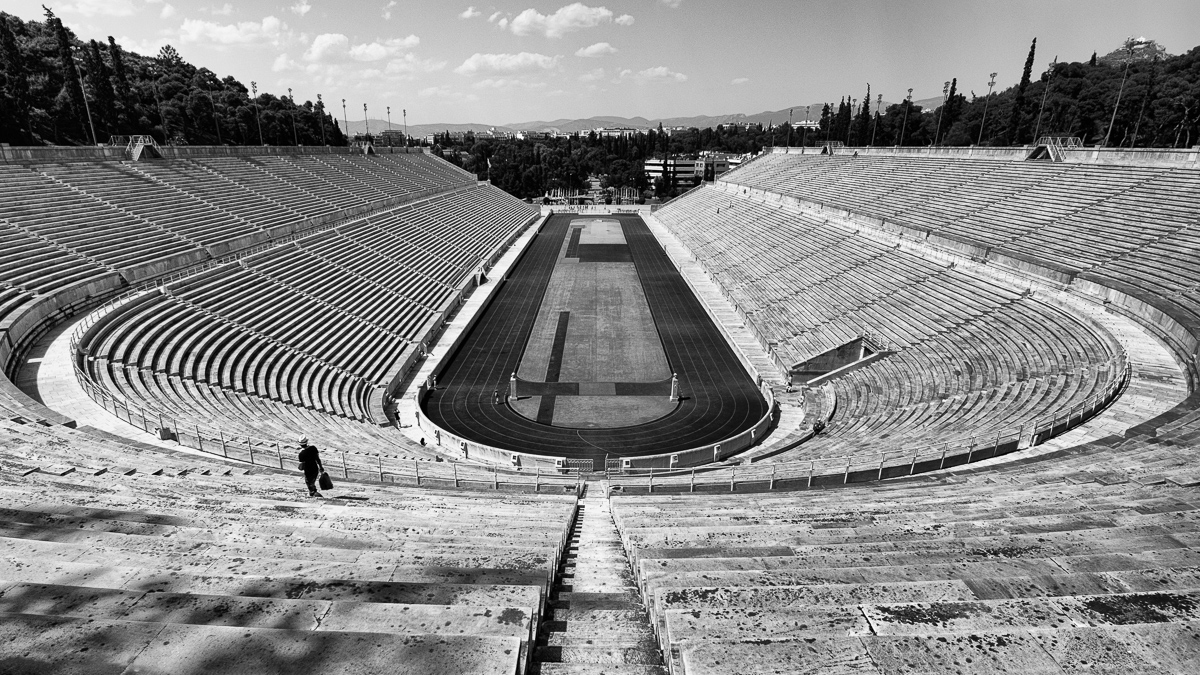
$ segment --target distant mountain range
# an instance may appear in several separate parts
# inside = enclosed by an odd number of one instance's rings
[[[789,109],[785,108],[777,111],[766,111],[749,115],[740,113],[721,115],[646,119],[642,117],[627,118],[612,116],[596,116],[587,118],[521,122],[502,125],[493,125],[478,123],[452,124],[430,124],[408,125],[409,135],[420,138],[430,134],[446,132],[485,131],[492,129],[501,133],[514,133],[520,131],[546,131],[564,133],[585,132],[598,127],[628,127],[640,129],[657,128],[660,124],[664,127],[681,127],[712,128],[724,124],[781,124],[789,120]],[[797,105],[791,108],[793,121],[798,122],[805,120],[807,107],[810,120],[818,120],[823,103]],[[913,101],[926,110],[932,110],[941,104],[941,97]],[[387,121],[372,119],[369,127],[377,133],[389,127]],[[365,128],[365,123],[352,121],[348,123],[350,133],[362,133]],[[392,129],[403,129],[402,125],[392,122]],[[884,108],[892,104],[884,101]]]

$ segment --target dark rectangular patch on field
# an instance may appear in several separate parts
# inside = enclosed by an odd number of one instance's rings
[[[560,311],[556,331],[547,366],[545,382],[558,382],[564,353],[570,315],[570,311]]]
[[[571,228],[568,245],[564,258],[578,258],[582,228]]]
[[[605,262],[624,263],[633,263],[632,253],[627,244],[579,244],[577,257],[581,263],[601,263]]]
[[[671,382],[669,380],[660,382],[620,382],[616,383],[616,395],[621,396],[661,396],[666,397],[670,396],[671,390]]]
[[[548,397],[561,396],[575,396],[579,395],[579,383],[571,382],[529,382],[522,380],[519,386],[519,393],[522,398],[536,396]]]

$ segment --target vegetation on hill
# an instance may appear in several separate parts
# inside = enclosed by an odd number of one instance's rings
[[[126,51],[110,36],[107,43],[80,40],[48,9],[45,21],[25,21],[0,11],[0,142],[17,145],[106,143],[112,135],[150,134],[160,142],[198,145],[323,144],[346,145],[336,118],[319,102],[298,103],[289,97],[253,91],[231,76],[222,77],[186,62],[168,45],[153,58]]]

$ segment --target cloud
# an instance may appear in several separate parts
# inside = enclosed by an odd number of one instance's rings
[[[741,85],[750,82],[750,79],[746,77],[739,77],[731,80],[731,85]]]
[[[155,56],[161,48],[170,42],[167,38],[162,36],[145,40],[132,38],[127,36],[122,36],[117,39],[117,43],[126,51],[146,56]]]
[[[457,16],[462,19],[470,19],[478,17],[482,15],[482,12],[478,10],[473,6],[469,6],[469,7]]]
[[[192,19],[185,19],[180,29],[180,40],[185,43],[208,43],[220,46],[237,45],[258,45],[269,44],[278,46],[291,39],[292,35],[284,23],[274,16],[267,16],[259,22],[250,21],[224,25],[208,21]]]
[[[160,17],[165,19],[170,17],[175,16],[176,12],[175,8],[169,4],[165,4],[160,12]]]
[[[209,9],[209,13],[216,16],[230,16],[233,12],[233,8],[230,3],[226,3],[220,7],[213,7]]]
[[[427,73],[443,70],[448,64],[444,61],[439,61],[431,59],[420,59],[410,53],[406,53],[390,60],[385,69],[386,74],[399,75],[407,75],[415,73]]]
[[[626,14],[620,16],[615,19],[615,23],[622,26],[629,26],[634,24],[635,20],[633,16]]]
[[[655,83],[684,82],[688,80],[687,76],[681,73],[673,71],[664,66],[659,66],[635,72],[629,69],[625,69],[619,72],[614,82],[619,82],[626,79],[632,79],[639,83]]]
[[[282,71],[295,69],[299,65],[285,53],[280,53],[273,63],[272,68],[272,72],[282,72]]]
[[[587,58],[597,58],[617,53],[618,50],[606,42],[600,42],[580,49],[575,52],[575,56]]]
[[[312,9],[312,5],[306,0],[299,0],[289,8],[291,12],[299,16],[304,16]]]
[[[494,23],[501,17],[503,13],[501,11],[497,11],[491,14],[487,20],[490,23]]]
[[[684,0],[659,0],[661,4],[662,4],[672,9],[678,9],[682,4]]]
[[[59,12],[67,14],[73,13],[88,17],[102,15],[112,17],[132,16],[137,10],[132,0],[75,0],[59,7]]]
[[[518,54],[487,54],[477,53],[466,59],[454,72],[464,75],[470,75],[478,73],[512,73],[551,69],[557,64],[558,58],[536,53],[522,52]]]
[[[532,8],[524,10],[509,21],[500,18],[498,25],[502,28],[508,27],[515,35],[522,36],[539,34],[549,38],[560,38],[569,33],[613,22],[614,18],[613,12],[605,7],[590,7],[578,2],[560,8],[551,14],[545,15]],[[616,21],[621,25],[630,25],[634,18],[624,15]]]
[[[385,20],[389,20],[392,16],[392,10],[397,4],[397,0],[391,0],[381,9],[382,16]]]
[[[405,51],[417,46],[421,42],[417,36],[411,35],[405,38],[394,38],[352,45],[346,35],[339,33],[324,33],[315,37],[303,57],[307,62],[330,62],[351,60],[359,62],[375,62],[394,57]]]
[[[345,55],[349,50],[349,39],[343,34],[338,33],[334,34],[327,33],[317,35],[305,53],[303,58],[308,61],[319,61]]]

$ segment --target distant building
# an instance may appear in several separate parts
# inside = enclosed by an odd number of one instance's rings
[[[382,132],[376,137],[375,144],[383,146],[402,146],[406,145],[406,141],[405,136],[402,130],[394,130],[390,129]]]
[[[543,131],[517,131],[515,137],[519,140],[546,140],[552,137],[551,132]]]
[[[591,130],[599,138],[611,138],[630,137],[641,133],[639,129],[624,127],[613,127],[609,128],[602,127]]]
[[[662,178],[672,187],[683,187],[688,188],[695,185],[697,177],[704,178],[704,160],[698,159],[669,158],[671,159],[650,159],[644,161],[644,171],[649,183],[654,184],[657,179]],[[699,164],[699,171],[696,170]]]

